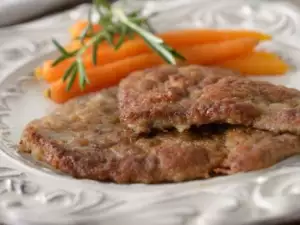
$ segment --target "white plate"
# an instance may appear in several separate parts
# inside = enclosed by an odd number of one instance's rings
[[[0,30],[0,149],[0,222],[24,224],[72,224],[85,223],[112,225],[125,225],[146,224],[153,225],[238,224],[282,217],[300,210],[300,156],[293,157],[270,168],[250,173],[177,184],[151,185],[120,185],[83,180],[76,180],[47,168],[16,152],[15,147],[25,124],[35,118],[45,115],[56,106],[42,96],[43,85],[32,77],[32,69],[51,56],[52,45],[49,36],[53,36],[64,42],[67,38],[66,27],[74,21],[86,14],[88,6],[84,5],[70,11],[32,23]],[[275,40],[259,47],[278,52],[294,66],[293,70],[285,76],[258,78],[300,89],[300,52],[300,45],[297,43],[300,37],[299,12],[285,1],[271,1],[252,6],[241,0],[204,1],[194,0],[148,1],[144,13],[150,13],[154,10],[160,10],[159,14],[151,20],[156,29],[160,31],[170,29],[189,27],[248,27],[265,31],[274,35]],[[144,1],[129,1],[134,6],[144,5]]]

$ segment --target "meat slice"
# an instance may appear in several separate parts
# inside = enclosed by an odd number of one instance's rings
[[[122,122],[137,133],[145,133],[150,132],[152,128],[163,129],[175,126],[178,130],[182,131],[190,127],[189,109],[193,106],[202,93],[202,88],[207,85],[215,83],[220,79],[229,76],[235,76],[239,75],[228,70],[217,68],[211,68],[193,65],[180,67],[165,65],[141,71],[136,72],[121,81],[118,96],[119,100],[120,118]]]
[[[180,133],[175,131],[152,133],[146,136],[139,136],[120,123],[116,92],[116,88],[112,88],[93,95],[70,101],[46,117],[32,121],[26,126],[19,145],[20,151],[30,153],[33,157],[77,178],[84,178],[105,181],[113,181],[119,183],[147,183],[176,182],[201,178],[206,178],[216,174],[230,174],[264,168],[270,166],[283,159],[299,152],[300,148],[299,138],[291,134],[274,134],[270,132],[254,130],[250,128],[222,125],[206,125]]]
[[[232,127],[226,131],[225,138],[225,147],[228,153],[225,159],[219,167],[214,170],[217,173],[234,174],[234,173],[251,171],[269,167],[280,161],[295,154],[299,154],[300,148],[300,140],[298,136],[291,134],[276,134],[271,132],[253,129],[254,128],[238,127]]]
[[[148,71],[144,71],[133,74],[121,82],[119,92],[119,104],[121,121],[137,133],[145,133],[149,132],[154,128],[162,130],[175,127],[180,131],[187,129],[192,125],[200,125],[214,123],[226,123],[238,125],[242,125],[274,132],[279,133],[288,132],[300,135],[300,91],[282,86],[275,85],[268,82],[256,81],[241,77],[227,71],[219,69],[210,69],[198,66],[176,67],[169,66],[167,67],[161,67]]]
[[[300,135],[300,91],[282,86],[272,84],[268,82],[250,80],[245,78],[229,77],[217,81],[217,83],[204,87],[200,96],[189,110],[189,119],[191,124],[223,123],[240,124],[278,133],[288,132]]]

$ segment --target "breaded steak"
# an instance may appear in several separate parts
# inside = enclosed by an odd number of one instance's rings
[[[105,181],[113,181],[119,183],[134,183],[138,182],[147,183],[174,182],[204,178],[217,174],[229,174],[268,167],[283,159],[299,152],[300,148],[299,137],[289,134],[278,134],[246,128],[223,125],[209,125],[183,132],[170,131],[166,133],[152,133],[147,136],[138,136],[119,122],[119,113],[115,87],[93,95],[77,99],[67,103],[48,116],[33,121],[26,126],[19,145],[21,151],[31,153],[33,157],[45,162],[57,169],[78,178],[84,178]]]
[[[120,118],[122,122],[137,133],[146,133],[152,130],[152,128],[163,129],[175,127],[180,131],[187,129],[192,125],[200,125],[214,123],[225,123],[248,126],[278,133],[288,132],[300,135],[300,91],[282,86],[272,84],[268,82],[258,81],[254,81],[243,77],[237,76],[224,70],[207,69],[199,66],[191,66],[178,68],[169,66],[167,67],[158,67],[149,71],[142,71],[134,73],[121,82],[119,92],[119,98]]]
[[[189,109],[193,106],[202,93],[202,88],[207,85],[212,84],[225,77],[230,76],[235,76],[239,75],[228,70],[217,68],[212,68],[194,65],[180,67],[168,65],[165,65],[141,71],[135,72],[120,82],[118,95],[121,121],[137,133],[143,133],[151,131],[152,128],[163,129],[171,127],[175,127],[181,131],[190,127]]]

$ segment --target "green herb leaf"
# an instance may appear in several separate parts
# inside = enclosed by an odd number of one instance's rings
[[[85,28],[84,29],[79,38],[79,39],[82,45],[83,43],[84,45],[84,39],[87,38],[89,32],[91,28],[92,27],[88,26]]]
[[[71,75],[75,73],[72,71],[77,70],[76,65],[77,67],[76,62],[73,62],[71,65],[65,72],[62,79],[64,80],[62,81],[66,81],[66,79]]]
[[[114,48],[115,48],[115,46],[113,42],[113,35],[110,33],[106,31],[103,31],[103,35],[106,41]]]
[[[93,44],[92,53],[92,61],[95,66],[97,63],[97,53],[99,45],[103,40],[103,39],[102,35],[98,35]]]
[[[120,48],[125,39],[126,35],[127,35],[129,30],[128,31],[128,27],[124,26],[122,26],[121,29],[120,36],[117,43],[116,42],[115,49],[118,50]]]
[[[152,43],[146,39],[144,37],[144,40],[149,46],[150,47],[168,63],[173,65],[176,64],[176,60],[175,59],[171,53],[167,51],[158,44]]]
[[[174,56],[179,59],[184,61],[185,59],[186,61],[186,58],[174,49],[168,46],[165,46],[165,48],[169,50],[172,54]]]
[[[54,39],[52,39],[52,41],[55,46],[62,55],[67,56],[70,54],[66,51],[62,45],[60,45],[58,41]]]
[[[83,31],[79,38],[79,39],[83,45],[84,42],[84,39],[93,34],[92,17],[92,8],[90,8],[88,14],[88,25]]]
[[[109,9],[110,11],[111,7],[110,3],[106,0],[97,0],[95,1],[97,6],[99,7],[103,7],[107,9],[108,11]]]
[[[78,51],[77,50],[69,53],[67,54],[69,55],[62,55],[55,60],[54,61],[51,66],[52,66],[52,67],[57,65],[63,61],[76,55]]]
[[[97,63],[97,52],[99,44],[97,41],[96,43],[94,43],[92,50],[92,59],[93,65],[96,65]]]
[[[71,77],[70,77],[67,84],[66,91],[69,92],[74,83],[74,82],[76,78],[76,71],[74,74],[74,71]]]
[[[87,77],[84,65],[81,59],[82,58],[77,58],[77,64],[79,75],[79,83],[81,90],[84,90],[86,83],[89,83],[89,81]]]
[[[68,56],[61,55],[60,57],[59,57],[55,60],[54,61],[51,66],[52,66],[52,67],[57,65],[68,58]]]

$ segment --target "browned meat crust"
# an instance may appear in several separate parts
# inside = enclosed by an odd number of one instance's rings
[[[236,76],[238,75],[228,70],[216,68],[211,68],[193,65],[189,66],[179,67],[169,65],[165,65],[150,69],[136,72],[124,79],[120,83],[118,96],[119,100],[120,116],[121,121],[137,133],[149,132],[153,128],[163,129],[174,126],[180,130],[183,130],[190,127],[188,111],[201,95],[203,86],[215,83],[220,79],[226,76]]]
[[[282,86],[272,84],[268,82],[250,80],[245,78],[229,77],[217,81],[217,83],[207,86],[203,89],[201,97],[197,99],[196,103],[191,108],[189,112],[190,124],[201,124],[221,122],[221,123],[240,124],[278,133],[288,132],[300,135],[300,91]]]
[[[291,134],[277,134],[270,132],[253,129],[251,128],[240,127],[238,128],[229,129],[226,133],[225,138],[225,146],[228,153],[226,158],[220,167],[214,171],[229,174],[233,174],[239,172],[245,172],[269,167],[282,160],[295,154],[299,154],[300,150],[300,140],[298,136]]]
[[[299,137],[289,134],[278,135],[249,128],[218,126],[211,125],[180,133],[173,131],[166,133],[152,134],[146,137],[139,137],[118,122],[119,115],[116,96],[116,89],[110,89],[92,96],[69,102],[48,116],[30,123],[25,129],[20,144],[20,150],[26,152],[58,169],[75,177],[118,182],[119,183],[133,183],[137,182],[148,183],[156,183],[168,181],[175,182],[200,178],[206,178],[215,173],[227,174],[258,169],[270,166],[279,161],[300,151]]]
[[[221,70],[218,72],[195,66],[190,66],[177,69],[173,67],[164,68],[160,67],[149,72],[140,72],[133,74],[121,82],[119,93],[121,116],[121,120],[129,127],[137,133],[148,132],[153,128],[164,129],[170,127],[175,127],[179,130],[187,129],[192,125],[198,125],[214,123],[226,123],[243,125],[279,133],[284,132],[288,132],[300,135],[300,91],[282,86],[275,85],[267,82],[258,81],[254,81],[238,76],[229,76]]]

